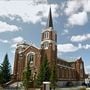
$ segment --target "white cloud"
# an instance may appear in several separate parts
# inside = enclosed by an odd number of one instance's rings
[[[75,52],[81,49],[85,50],[90,49],[90,44],[83,45],[80,43],[76,46],[70,43],[66,43],[68,44],[58,44],[57,47],[58,52],[58,56],[62,54],[62,53],[66,53],[69,52],[67,53],[71,52]]]
[[[11,53],[15,54],[15,50],[11,50]]]
[[[58,44],[57,46],[58,54],[70,52],[75,52],[81,49],[84,49],[85,50],[90,48],[90,44],[83,45],[80,43],[76,46],[70,43],[66,43],[68,44]]]
[[[75,25],[83,25],[87,23],[88,19],[87,11],[88,12],[90,12],[90,0],[71,0],[67,1],[65,10],[64,11],[65,13],[68,17],[68,23],[66,23],[70,25],[68,26],[72,25],[74,26]]]
[[[74,25],[83,25],[87,23],[88,22],[87,13],[85,12],[79,12],[79,13],[71,15],[68,19],[68,24],[73,26]]]
[[[43,4],[47,3],[47,0],[32,0],[34,1],[30,0],[33,2],[31,3],[39,4]]]
[[[65,32],[61,33],[61,35],[65,35],[69,33],[68,29],[64,29],[63,31]]]
[[[18,31],[19,29],[20,28],[15,25],[11,25],[5,22],[0,21],[0,33],[5,32],[9,32]]]
[[[25,40],[23,38],[19,36],[20,37],[16,37],[11,40],[15,43],[23,42],[21,41]]]
[[[85,66],[85,70],[87,74],[90,74],[90,65],[86,65],[88,66]]]
[[[3,43],[9,43],[9,41],[7,40],[0,39],[0,42]]]
[[[85,50],[90,49],[90,44],[86,44],[82,45],[80,42],[78,45],[78,49],[82,49]]]
[[[90,0],[72,0],[70,1],[71,0],[67,1],[65,10],[64,11],[66,15],[71,15],[76,13],[80,10],[78,9],[81,9],[86,12],[90,12]]]
[[[87,44],[82,47],[85,49],[90,49],[90,44]]]
[[[71,15],[76,12],[78,11],[78,10],[81,6],[80,0],[70,0],[72,1],[67,1],[67,8],[66,6],[65,11],[66,15]]]
[[[79,43],[78,46],[79,49],[82,49],[83,47],[81,43]]]
[[[78,49],[84,49],[85,50],[90,49],[90,44],[88,44],[82,45],[80,42],[78,45]]]
[[[45,26],[46,24],[47,23],[42,21],[41,24],[41,25]]]
[[[85,1],[81,0],[83,1],[83,5],[84,9],[86,12],[90,12],[90,0],[83,0]]]
[[[15,43],[11,45],[11,48],[16,48],[17,44]]]
[[[4,1],[0,1],[0,16],[5,16],[10,18],[10,16],[12,20],[12,17],[19,16],[22,18],[23,22],[31,22],[35,24],[37,22],[41,21],[42,19],[42,17],[47,17],[49,8],[50,6],[47,4],[41,4],[37,5],[33,4],[34,2],[34,0],[29,1],[31,2],[27,1],[23,0],[25,1],[22,1],[18,0],[20,1],[15,1],[11,0],[13,1],[7,1],[9,2]],[[58,7],[55,3],[54,5],[53,3],[52,8],[53,17],[57,17],[58,16],[56,12],[56,8]]]
[[[11,46],[11,48],[16,48],[16,45],[19,43],[24,41],[24,39],[23,38],[19,36],[20,37],[16,37],[12,39],[12,43],[13,43]]]
[[[84,35],[80,35],[72,36],[71,39],[72,42],[80,42],[85,41],[90,39],[90,34],[86,34]]]
[[[80,49],[72,44],[69,43],[65,44],[58,44],[58,47],[57,45],[58,52],[74,52],[78,50],[78,49]]]

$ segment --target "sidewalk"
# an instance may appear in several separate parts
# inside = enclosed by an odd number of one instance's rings
[[[90,88],[86,88],[86,90],[90,90]]]

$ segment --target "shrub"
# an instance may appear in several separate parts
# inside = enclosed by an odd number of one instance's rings
[[[67,82],[65,86],[68,87],[72,87],[73,85],[74,84],[70,81],[68,82]]]
[[[83,81],[82,86],[86,86],[88,85],[84,82]]]

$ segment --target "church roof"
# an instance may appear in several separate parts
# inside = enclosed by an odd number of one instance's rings
[[[34,44],[30,43],[29,45],[23,52],[27,51],[30,47],[32,47],[38,50],[40,50],[40,48],[39,48]]]
[[[51,6],[50,8],[48,18],[46,26],[44,29],[43,31],[42,29],[42,33],[46,31],[52,31],[53,30],[56,34],[56,32],[53,27],[53,20],[52,15]]]
[[[51,8],[50,6],[49,14],[48,18],[47,27],[52,27],[53,29],[53,22],[52,17]]]
[[[70,58],[68,59],[58,58],[58,60],[63,61],[68,63],[72,63],[76,61],[76,59],[72,59]]]

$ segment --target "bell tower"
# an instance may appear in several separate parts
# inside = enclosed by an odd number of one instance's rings
[[[41,44],[41,48],[43,48],[45,53],[46,54],[49,61],[49,62],[56,61],[57,55],[57,34],[55,30],[54,30],[52,16],[51,9],[50,7],[48,19],[46,27],[42,32]]]

